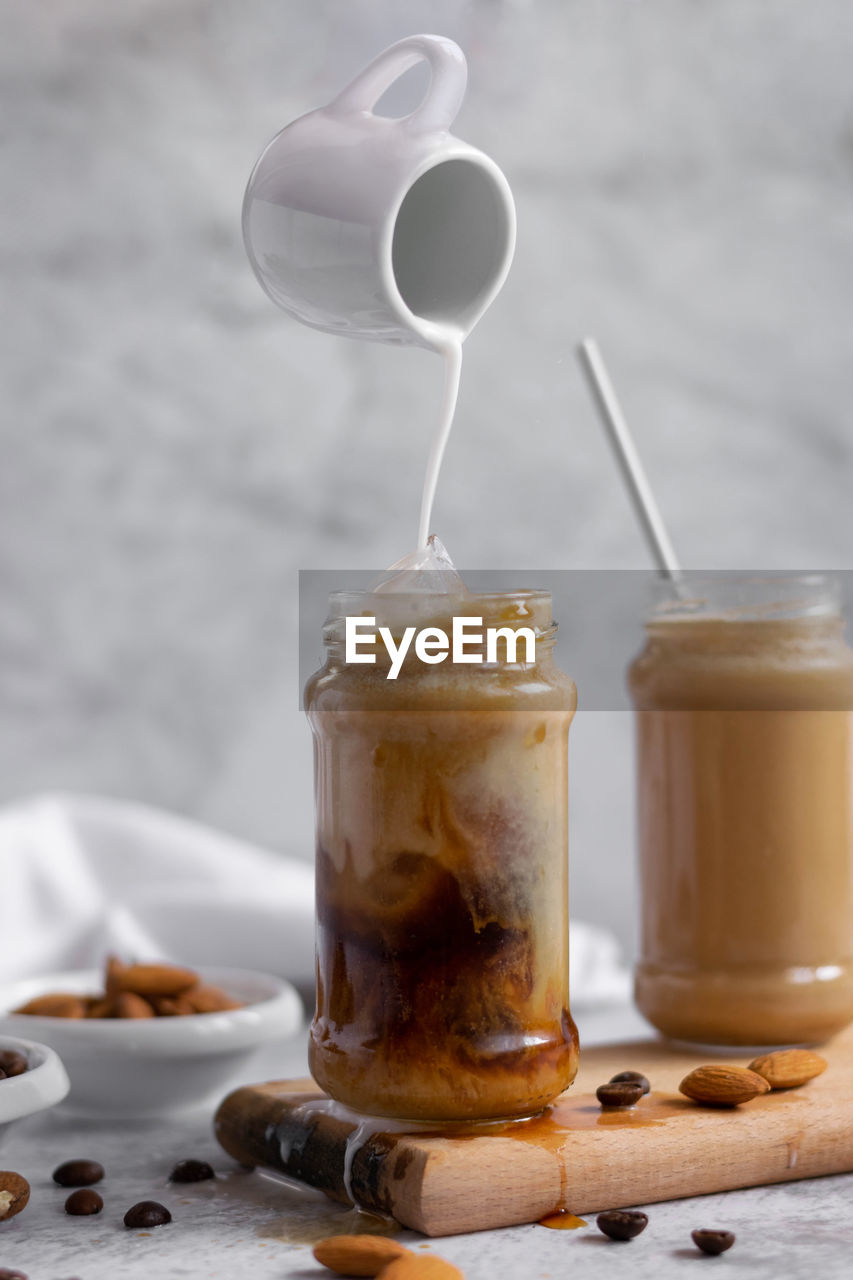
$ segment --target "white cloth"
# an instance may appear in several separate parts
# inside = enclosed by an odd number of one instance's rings
[[[138,805],[87,796],[55,794],[23,802],[0,812],[0,935],[3,939],[3,981],[68,969],[100,967],[106,953],[181,961],[191,965],[218,965],[274,972],[305,989],[313,983],[313,868],[309,864],[251,846],[178,817]],[[570,931],[573,1005],[626,999],[629,979],[620,965],[616,941],[607,931],[574,921]]]
[[[3,971],[4,980],[64,969],[100,967],[107,952],[273,972],[302,984],[313,980],[313,869],[310,865],[255,848],[175,816],[136,805],[86,796],[52,795],[19,804],[0,813],[0,928],[5,937]]]

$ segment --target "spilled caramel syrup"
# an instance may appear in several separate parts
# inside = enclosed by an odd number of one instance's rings
[[[356,1235],[363,1234],[393,1236],[403,1231],[402,1226],[394,1220],[362,1211],[356,1208],[346,1210],[343,1206],[330,1207],[322,1193],[317,1193],[318,1200],[312,1204],[300,1204],[296,1202],[287,1206],[289,1212],[266,1222],[256,1230],[257,1237],[299,1245],[312,1245],[332,1235]]]
[[[606,1127],[635,1129],[661,1125],[668,1119],[683,1113],[693,1105],[685,1099],[651,1093],[632,1108],[602,1109],[596,1100],[588,1095],[562,1098],[532,1119],[513,1122],[489,1131],[496,1136],[507,1137],[554,1151],[559,1150],[572,1132]],[[470,1136],[478,1136],[473,1131],[469,1130]]]
[[[589,1225],[587,1221],[566,1210],[559,1210],[540,1219],[536,1225],[558,1230],[572,1230]]]

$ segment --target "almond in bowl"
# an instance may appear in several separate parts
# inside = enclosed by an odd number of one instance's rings
[[[107,958],[103,980],[103,990],[87,996],[61,991],[43,993],[28,1000],[10,1012],[18,1015],[67,1018],[124,1018],[135,1019],[219,1012],[243,1007],[242,1002],[233,998],[221,987],[204,982],[195,970],[162,962],[126,964],[117,957],[112,955]]]
[[[197,971],[159,963],[128,965],[112,960],[105,974],[94,970],[50,975],[0,988],[0,1033],[31,1037],[51,1046],[60,1055],[72,1083],[66,1106],[87,1114],[140,1117],[211,1105],[231,1088],[254,1078],[253,1063],[262,1047],[289,1039],[302,1027],[304,1012],[300,998],[289,982],[272,975],[246,971],[201,967]]]

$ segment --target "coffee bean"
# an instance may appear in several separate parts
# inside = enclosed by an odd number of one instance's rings
[[[84,1216],[100,1213],[104,1205],[103,1200],[99,1193],[89,1188],[80,1188],[69,1195],[65,1203],[65,1213],[74,1216]]]
[[[28,1280],[28,1277],[23,1273],[19,1271],[0,1267],[0,1280]]]
[[[639,1235],[647,1227],[648,1219],[646,1214],[641,1211],[621,1210],[614,1210],[601,1213],[597,1217],[596,1222],[599,1229],[612,1240],[619,1241],[628,1241]]]
[[[131,1207],[124,1216],[124,1225],[128,1228],[134,1229],[154,1227],[167,1224],[173,1220],[170,1211],[160,1203],[152,1201],[141,1201]]]
[[[64,1187],[84,1187],[101,1181],[104,1176],[104,1167],[95,1161],[84,1159],[75,1159],[63,1163],[54,1170],[52,1177],[57,1184]]]
[[[7,1078],[7,1074],[0,1067],[0,1081],[1,1081]]]
[[[726,1230],[698,1229],[691,1232],[692,1239],[698,1248],[706,1254],[714,1256],[721,1254],[731,1248],[735,1241],[735,1234]]]
[[[598,1087],[595,1094],[603,1108],[624,1108],[634,1106],[643,1097],[643,1088],[638,1082],[611,1082]]]
[[[29,1069],[29,1064],[27,1058],[16,1050],[0,1050],[0,1070],[4,1073],[6,1077],[14,1077],[24,1073]]]
[[[610,1083],[636,1083],[642,1086],[643,1095],[650,1093],[650,1085],[649,1081],[643,1074],[636,1071],[626,1070],[611,1077]]]
[[[170,1181],[176,1183],[195,1183],[215,1178],[215,1172],[209,1163],[194,1159],[188,1159],[177,1162],[170,1175]]]

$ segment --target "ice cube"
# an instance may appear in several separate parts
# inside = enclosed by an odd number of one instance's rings
[[[445,547],[436,535],[430,535],[426,546],[408,554],[390,566],[372,587],[373,592],[379,594],[400,592],[465,597],[470,595],[462,578],[456,570]]]
[[[414,551],[392,565],[376,580],[371,589],[375,599],[373,608],[378,621],[398,632],[409,625],[422,626],[452,615],[457,604],[469,598],[470,594],[442,543],[435,535],[430,535],[426,547]]]

